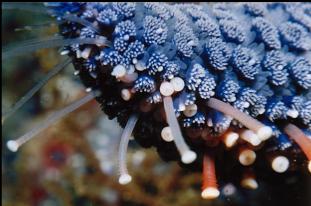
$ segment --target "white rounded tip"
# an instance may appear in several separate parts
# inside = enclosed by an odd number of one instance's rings
[[[190,150],[187,151],[182,154],[182,162],[186,164],[192,163],[197,157],[196,153]]]
[[[245,187],[243,188],[252,189],[256,189],[258,188],[258,184],[256,180],[252,178],[244,178],[241,182],[241,186]]]
[[[287,115],[293,118],[297,118],[299,114],[297,110],[291,109],[287,111]]]
[[[18,141],[13,140],[11,140],[7,142],[7,146],[10,151],[15,152],[18,150],[19,146],[20,145],[16,142]]]
[[[131,92],[127,89],[122,89],[121,92],[121,96],[123,100],[128,101],[130,100],[131,96]]]
[[[60,52],[60,55],[67,55],[69,52],[69,50],[64,50]]]
[[[258,113],[260,114],[264,114],[265,110],[266,109],[262,108],[260,109],[259,109]]]
[[[183,104],[179,104],[178,106],[180,107],[178,108],[180,112],[181,111],[185,111],[186,110],[186,106]]]
[[[90,92],[92,91],[92,88],[89,87],[84,90],[89,93]]]
[[[248,108],[250,105],[250,103],[248,102],[244,102],[243,106],[246,108]]]
[[[191,46],[195,46],[195,42],[192,40],[186,43],[188,44],[186,45]]]
[[[158,34],[162,33],[164,30],[165,29],[162,29],[161,27],[157,29],[156,32]]]
[[[174,93],[174,89],[173,85],[169,82],[163,82],[160,87],[160,93],[164,96],[170,96]]]
[[[124,35],[123,39],[126,41],[128,41],[130,37],[128,36],[130,35]]]
[[[190,104],[192,105],[187,105],[184,111],[183,112],[184,115],[188,117],[190,117],[194,116],[197,112],[198,108],[196,104]]]
[[[232,183],[228,183],[230,184],[225,185],[222,190],[222,192],[225,196],[229,196],[234,195],[235,192],[236,194],[236,188]]]
[[[239,161],[242,165],[247,166],[248,166],[254,163],[256,159],[256,154],[253,150],[247,149],[243,150],[239,155]]]
[[[258,138],[258,140],[256,139],[252,139],[250,143],[254,146],[258,146],[261,142]]]
[[[225,141],[224,139],[226,147],[230,148],[235,145],[235,144],[237,141],[239,137],[239,136],[238,134],[234,132],[232,132],[228,133],[225,137]]]
[[[309,161],[308,165],[308,169],[311,174],[311,161]]]
[[[177,92],[178,92],[183,90],[185,86],[185,84],[182,78],[178,77],[173,78],[171,81],[170,81],[173,86],[174,90]]]
[[[157,68],[158,73],[159,72],[163,71],[164,67],[163,69],[163,66],[161,66]]]
[[[257,132],[257,135],[261,141],[263,141],[269,139],[272,135],[273,132],[271,127],[267,126],[263,126],[265,127],[261,127]]]
[[[261,141],[257,134],[256,135],[253,131],[249,130],[245,130],[247,131],[244,131],[240,134],[241,138],[248,142],[254,146],[258,146],[261,142]]]
[[[289,162],[288,158],[287,158],[283,156],[279,156],[275,158],[274,158],[272,162],[272,168],[275,172],[282,173],[286,171],[289,167]]]
[[[126,68],[122,65],[116,65],[113,69],[112,73],[110,74],[116,77],[117,78],[119,78],[125,76],[126,72]]]
[[[132,61],[132,62],[134,65],[138,63],[138,61],[135,57]]]
[[[164,141],[169,142],[173,141],[174,139],[174,138],[172,134],[171,128],[169,127],[164,127],[161,132],[161,136]]]
[[[136,70],[138,71],[142,71],[146,69],[146,66],[142,63],[144,62],[138,61],[135,65]]]
[[[201,195],[203,199],[213,199],[217,198],[220,194],[220,192],[217,188],[211,187],[207,187],[209,188],[205,188],[202,192]]]
[[[129,65],[127,71],[128,74],[133,74],[135,71],[135,66],[133,65]],[[134,60],[134,59],[132,61],[136,62]]]
[[[119,178],[119,182],[121,185],[125,185],[131,182],[132,178],[129,174],[122,174]]]
[[[91,52],[91,48],[85,48],[81,53],[81,57],[85,59],[89,59],[88,58]]]

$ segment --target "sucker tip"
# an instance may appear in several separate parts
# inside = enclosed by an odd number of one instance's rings
[[[253,190],[258,188],[258,184],[256,180],[253,178],[246,178],[241,181],[241,186],[243,186],[245,188],[249,189],[253,189]]]
[[[202,191],[201,195],[203,199],[213,199],[217,198],[220,194],[219,190],[216,188],[212,187],[208,187],[206,188]]]
[[[121,185],[125,185],[131,182],[132,178],[129,174],[122,174],[119,178],[119,180],[118,180]]]
[[[196,153],[190,150],[185,152],[182,154],[182,161],[183,163],[188,164],[192,163],[197,157]]]
[[[253,150],[249,149],[244,149],[246,150],[241,151],[238,158],[239,158],[239,161],[242,165],[247,166],[248,166],[254,163],[256,159],[256,154]]]
[[[284,156],[279,156],[277,157],[272,160],[272,164],[271,165],[273,170],[278,173],[284,173],[289,167],[289,163],[290,165],[288,158],[287,158]]]
[[[257,135],[260,139],[262,141],[269,139],[272,135],[273,132],[271,127],[267,126],[265,126],[261,127],[257,132]]]
[[[7,147],[10,151],[15,152],[18,150],[19,146],[17,142],[18,141],[13,140],[9,140],[7,143]]]

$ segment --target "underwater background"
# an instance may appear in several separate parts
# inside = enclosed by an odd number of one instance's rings
[[[200,195],[201,179],[201,174],[190,172],[179,167],[176,162],[165,162],[159,158],[155,149],[142,149],[133,140],[130,144],[128,165],[134,180],[129,185],[123,186],[118,184],[117,161],[117,149],[121,134],[121,130],[116,121],[110,120],[101,110],[97,102],[93,100],[53,125],[26,144],[16,153],[11,152],[2,144],[2,205],[9,205],[116,205],[152,205],[156,206],[177,205],[243,205],[248,206],[289,205],[304,206],[311,205],[311,178],[309,174],[297,172],[280,177],[272,174],[271,181],[265,182],[258,180],[260,187],[256,190],[243,190],[230,184],[221,187],[221,196],[214,201],[203,200]],[[63,107],[84,94],[84,88],[77,77],[73,76],[74,68],[70,66],[51,80],[45,87],[2,125],[2,143],[27,131],[47,116],[49,112]],[[6,109],[24,94],[55,65],[62,60],[57,49],[44,49],[33,53],[29,53],[2,61],[2,109]],[[2,15],[2,46],[17,44],[18,42],[37,37],[51,36],[58,31],[57,26],[52,18],[41,13],[13,10],[3,10]]]

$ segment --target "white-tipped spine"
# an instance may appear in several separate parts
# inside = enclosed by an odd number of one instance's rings
[[[166,96],[163,98],[164,106],[164,107],[166,114],[167,121],[171,129],[172,133],[174,137],[174,141],[178,150],[181,155],[183,163],[188,164],[192,162],[196,159],[197,155],[192,151],[191,151],[186,143],[183,138],[178,122],[175,115],[172,98],[170,96]]]
[[[132,178],[129,174],[124,174],[120,175],[118,182],[122,185],[125,185],[131,182]]]
[[[75,110],[86,103],[94,99],[94,95],[95,94],[91,93],[80,99],[60,110],[55,112],[49,116],[48,116],[46,120],[41,123],[25,134],[15,140],[11,140],[7,142],[7,144],[8,148],[12,151],[17,151],[17,149],[25,143],[30,140],[45,129],[65,116],[71,112]]]
[[[252,130],[256,133],[260,140],[265,140],[271,137],[272,133],[273,133],[271,127],[266,126],[260,122],[249,115],[244,113],[233,107],[230,104],[226,103],[214,98],[210,98],[208,102],[208,106],[212,108],[222,112],[227,115],[232,117],[240,122],[246,127]]]
[[[18,150],[19,146],[19,145],[18,141],[12,140],[11,140],[7,142],[7,147],[10,151],[15,152]]]
[[[128,145],[130,138],[130,137],[138,119],[138,116],[136,115],[132,115],[129,119],[124,129],[122,134],[120,143],[119,148],[119,156],[118,154],[119,160],[119,175],[120,173],[119,179],[119,183],[125,185],[123,184],[128,184],[131,180],[132,179],[130,175],[128,173],[126,160],[126,156]]]
[[[71,61],[68,57],[65,61],[57,65],[47,73],[47,75],[41,80],[32,88],[11,108],[6,112],[4,112],[2,116],[2,120],[4,120],[11,116],[15,112],[21,107],[31,98],[32,98],[35,93],[39,91],[42,87],[46,85],[49,80],[57,74],[69,64],[70,64]]]

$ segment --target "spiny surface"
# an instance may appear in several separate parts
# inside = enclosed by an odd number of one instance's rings
[[[161,137],[161,130],[167,125],[163,111],[162,97],[160,87],[163,81],[169,82],[174,86],[173,99],[174,108],[186,142],[199,156],[198,161],[192,165],[197,169],[207,145],[218,152],[216,164],[224,164],[230,162],[220,155],[225,151],[220,144],[214,144],[228,129],[239,131],[243,126],[232,118],[207,106],[208,99],[212,97],[220,99],[272,128],[274,137],[258,150],[258,153],[264,155],[272,151],[284,151],[288,154],[298,153],[303,161],[304,157],[282,130],[285,123],[293,123],[305,131],[310,131],[311,127],[311,82],[311,52],[310,3],[305,3],[217,4],[195,4],[121,3],[54,3],[48,5],[60,23],[60,34],[66,38],[106,37],[111,43],[108,48],[91,45],[74,45],[64,48],[72,58],[76,69],[86,87],[101,91],[102,95],[96,99],[101,104],[104,111],[111,119],[116,117],[123,128],[131,114],[140,113],[140,117],[134,131],[134,137],[144,147],[156,147],[161,157],[166,160],[180,160],[174,143],[164,141]],[[68,13],[91,23],[101,32],[97,33],[78,23],[69,21],[61,22]],[[288,157],[297,160],[291,164],[298,165],[301,161],[295,155]],[[256,165],[263,164],[257,161]],[[176,77],[183,79],[177,81]]]

